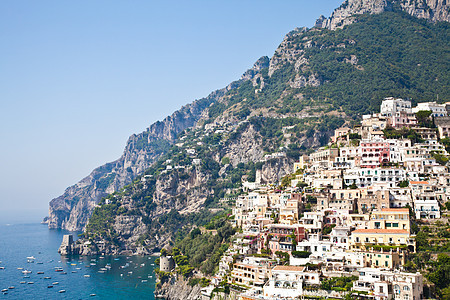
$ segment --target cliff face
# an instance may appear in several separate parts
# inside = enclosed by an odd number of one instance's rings
[[[155,162],[164,153],[176,139],[178,134],[185,129],[193,126],[200,118],[204,110],[226,91],[220,90],[213,93],[206,98],[185,106],[163,120],[153,124],[145,131],[139,134],[130,136],[123,154],[118,160],[104,165],[96,169],[89,175],[76,184],[66,189],[64,194],[52,200],[49,207],[49,217],[47,221],[49,228],[61,228],[72,231],[83,229],[87,222],[95,206],[101,198],[120,189],[131,182],[133,178],[140,174]]]
[[[326,19],[322,17],[317,21],[316,26],[333,30],[351,24],[355,21],[354,15],[361,14],[378,14],[387,11],[391,11],[397,8],[402,10],[415,17],[427,19],[434,22],[441,21],[450,22],[450,17],[449,13],[450,3],[446,0],[346,0],[341,6],[334,11],[330,18]]]
[[[166,282],[159,286],[155,291],[155,295],[157,298],[161,298],[169,300],[192,300],[203,299],[201,295],[201,287],[198,285],[192,287],[187,283],[189,282],[180,276],[177,280],[172,277]]]

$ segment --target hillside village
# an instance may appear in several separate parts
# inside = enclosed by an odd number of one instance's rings
[[[449,284],[440,278],[433,281],[432,272],[441,270],[437,264],[445,260],[448,269],[448,255],[437,253],[450,251],[450,233],[447,226],[450,195],[447,151],[450,150],[450,104],[422,103],[413,108],[410,101],[386,97],[382,102],[379,114],[365,115],[359,125],[338,128],[328,145],[300,158],[293,166],[293,173],[274,184],[243,183],[244,193],[234,198],[222,199],[233,203],[231,222],[237,231],[230,246],[220,260],[219,269],[209,285],[201,291],[204,296],[226,291],[235,295],[236,299],[307,299],[355,297],[359,299],[395,299],[412,300],[430,298]],[[161,256],[161,271],[171,271],[175,266],[168,257]],[[273,157],[269,154],[264,158],[268,160],[284,155],[280,152]]]

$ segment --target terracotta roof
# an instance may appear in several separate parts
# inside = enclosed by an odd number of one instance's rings
[[[407,208],[382,208],[382,212],[408,212],[409,214],[409,209]]]
[[[359,229],[352,232],[355,233],[369,233],[386,234],[408,234],[410,233],[406,230],[398,229]]]
[[[277,266],[272,270],[287,271],[297,271],[301,272],[304,271],[305,267],[297,266]]]
[[[429,182],[427,181],[410,181],[411,184],[429,184]]]

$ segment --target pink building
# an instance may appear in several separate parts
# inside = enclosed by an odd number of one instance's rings
[[[372,140],[368,141],[361,141],[360,146],[360,154],[361,156],[360,167],[365,168],[374,168],[379,167],[381,164],[390,162],[390,147],[389,143],[383,140]]]

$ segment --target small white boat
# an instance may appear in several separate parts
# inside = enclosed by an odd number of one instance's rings
[[[87,274],[83,276],[86,278],[89,278],[91,276]]]
[[[141,280],[143,281],[140,281],[144,283],[148,281],[149,280]]]
[[[27,282],[25,281],[20,281],[20,284],[25,284]]]
[[[5,269],[5,267],[0,267],[0,271],[1,270]]]
[[[7,289],[2,289],[1,292],[7,292],[9,290]]]
[[[29,282],[26,284],[34,284],[34,282]]]
[[[30,263],[34,263],[35,257],[34,256],[30,256],[28,257],[27,258],[27,262]]]
[[[43,278],[45,279],[51,279],[51,277],[47,277],[49,276],[45,277]]]
[[[33,272],[30,270],[23,270],[22,273],[25,274],[29,274]]]
[[[58,285],[60,283],[58,282],[53,282],[52,285]]]
[[[96,294],[90,294],[90,297],[92,297],[96,296]]]
[[[23,270],[23,268],[22,267],[18,267],[17,270]]]
[[[14,286],[10,286],[10,287],[7,288],[9,289],[15,289],[15,287]]]
[[[61,293],[65,293],[67,291],[65,290],[60,290],[57,292]]]

